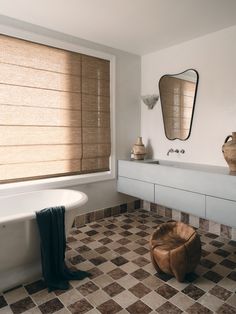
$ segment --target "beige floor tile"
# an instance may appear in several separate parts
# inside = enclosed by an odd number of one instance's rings
[[[211,288],[215,286],[215,283],[202,277],[197,278],[194,282],[194,286],[195,285],[201,289],[205,291],[209,291]]]
[[[235,307],[236,309],[236,294],[233,294],[227,301],[227,303]]]
[[[162,281],[155,276],[150,276],[146,278],[141,282],[145,285],[152,290],[156,290],[159,286],[163,285],[163,281]]]
[[[148,264],[143,267],[142,268],[151,274],[154,275],[156,274],[156,271],[153,265],[151,264],[153,263],[150,263]]]
[[[123,277],[116,281],[118,283],[123,287],[126,289],[128,289],[139,283],[139,280],[138,280],[132,276],[131,275],[127,275]]]
[[[219,287],[220,286],[221,286],[226,289],[230,291],[231,291],[235,292],[236,290],[236,286],[235,281],[231,280],[227,278],[222,279],[220,282],[218,282]]]
[[[140,267],[135,264],[131,262],[128,262],[128,263],[121,265],[120,268],[125,271],[125,272],[129,274],[133,272],[138,269],[140,269],[138,268]]]
[[[114,297],[113,296],[113,300],[123,307],[124,308],[125,308],[134,303],[138,300],[137,297],[134,296],[131,292],[127,291],[123,291],[123,292]]]
[[[151,291],[150,293],[144,296],[141,300],[142,301],[152,309],[156,309],[166,302],[167,300],[158,294],[154,291]]]
[[[15,289],[4,294],[4,297],[8,303],[9,304],[15,303],[17,301],[21,299],[23,299],[28,296],[28,294],[24,287],[20,287],[16,289]]]
[[[13,313],[9,306],[5,306],[5,307],[0,309],[0,314],[13,314]]]
[[[123,253],[123,257],[130,261],[131,261],[139,257],[140,255],[133,251],[129,251],[131,252],[128,252],[124,254]]]
[[[93,280],[95,284],[102,288],[103,288],[112,283],[113,282],[115,281],[108,275],[104,274],[105,275],[102,275],[94,279]]]
[[[224,277],[226,277],[232,270],[228,268],[223,266],[223,265],[218,264],[214,266],[211,270],[215,272]]]
[[[65,306],[68,306],[73,303],[83,298],[83,297],[77,289],[72,289],[58,296],[58,297]]]
[[[116,268],[118,267],[113,263],[109,261],[108,261],[104,263],[98,266],[98,267],[102,272],[107,273],[111,271]]]
[[[218,298],[208,293],[207,293],[201,297],[198,301],[199,303],[208,308],[214,312],[216,312],[219,308],[224,302]]]
[[[180,292],[177,293],[177,294],[172,297],[172,298],[168,300],[182,310],[186,310],[189,307],[195,303],[195,301],[184,294]]]
[[[174,276],[173,278],[171,278],[168,282],[168,284],[175,288],[176,289],[180,291],[189,285],[189,283],[185,282],[178,282]]]
[[[37,303],[35,304],[40,305],[54,298],[55,298],[55,296],[54,292],[50,292],[50,294],[47,289],[45,289],[41,291],[32,295],[31,298],[33,299],[34,303]]]
[[[95,292],[90,294],[86,296],[86,298],[89,302],[91,304],[96,307],[105,302],[109,300],[110,298],[104,291],[99,289],[100,290],[95,291]]]

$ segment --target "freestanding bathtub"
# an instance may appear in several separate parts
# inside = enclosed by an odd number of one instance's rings
[[[66,189],[51,189],[26,193],[22,193],[0,198],[0,292],[14,287],[20,284],[28,282],[41,276],[40,249],[39,235],[36,220],[35,212],[48,207],[64,205],[66,209],[65,216],[65,223],[66,235],[69,232],[79,206],[87,202],[87,196],[83,193],[78,191]]]

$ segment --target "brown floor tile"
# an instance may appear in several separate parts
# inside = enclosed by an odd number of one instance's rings
[[[209,269],[210,269],[216,265],[216,263],[211,261],[208,259],[202,258],[200,262],[200,266],[201,265]]]
[[[8,305],[7,304],[7,303],[4,297],[5,296],[0,296],[0,309]]]
[[[214,251],[214,254],[216,254],[223,257],[226,257],[230,255],[230,252],[227,251],[222,249],[216,249],[218,250]]]
[[[37,281],[32,283],[25,286],[25,288],[30,295],[40,291],[46,288],[46,285],[44,281],[43,280],[39,280]]]
[[[166,284],[165,284],[161,286],[156,289],[156,292],[162,296],[167,299],[169,299],[175,295],[175,294],[179,292],[178,291],[172,287]]]
[[[104,231],[103,234],[107,237],[109,237],[115,234],[116,234],[116,233],[110,230],[106,230],[108,231]]]
[[[55,312],[63,308],[64,306],[60,301],[59,299],[55,298],[45,303],[40,305],[39,308],[42,313],[43,314],[50,314]]]
[[[99,254],[103,254],[111,250],[109,248],[105,246],[100,246],[102,247],[99,247],[95,249]]]
[[[173,278],[173,276],[165,273],[156,273],[155,276],[163,281],[167,282],[169,280]]]
[[[138,301],[134,303],[125,309],[131,314],[147,314],[151,312],[153,310],[150,307],[145,304],[140,300],[138,300]]]
[[[124,238],[121,239],[116,242],[119,243],[122,245],[126,245],[132,242],[128,239]]]
[[[140,255],[143,255],[149,252],[149,250],[144,247],[141,247],[136,249],[133,251]]]
[[[90,279],[93,279],[103,274],[104,273],[100,270],[98,269],[100,268],[95,267],[91,269],[89,269],[89,273],[91,274]]]
[[[149,293],[150,291],[151,293],[151,289],[150,289],[141,283],[139,283],[137,284],[128,290],[133,293],[136,297],[141,298],[145,295]]]
[[[121,256],[119,256],[111,260],[111,262],[118,266],[120,266],[128,262],[128,260]]]
[[[104,245],[108,244],[109,243],[113,242],[113,241],[106,237],[104,238],[99,240],[99,242],[103,244]]]
[[[167,302],[162,305],[157,309],[158,313],[163,314],[178,314],[182,313],[182,310],[181,310],[177,307],[171,303],[167,301]]]
[[[134,242],[136,243],[143,246],[149,243],[148,242],[146,239],[139,239]]]
[[[211,294],[215,296],[224,301],[225,301],[231,296],[232,292],[228,291],[228,290],[223,288],[223,287],[217,285],[213,287],[209,292]]]
[[[150,276],[150,274],[144,270],[143,269],[139,269],[134,272],[130,274],[132,275],[132,276],[141,281],[149,276]]]
[[[198,300],[201,296],[205,294],[205,292],[201,289],[197,287],[192,284],[189,285],[181,291],[190,297],[195,300]]]
[[[103,303],[96,308],[103,314],[114,314],[122,310],[122,307],[113,300],[111,300],[113,299],[109,300]]]
[[[217,310],[217,314],[236,314],[236,308],[231,306],[230,305],[225,303],[226,304],[224,304]]]
[[[97,266],[107,261],[104,257],[100,256],[90,259],[90,262],[94,264],[96,266]]]
[[[149,262],[150,264],[150,260],[148,260],[145,258],[141,256],[136,259],[132,261],[134,263],[140,267],[142,267],[148,264]]]
[[[82,256],[80,255],[75,255],[77,256],[72,256],[74,257],[70,258],[70,262],[72,265],[76,265],[85,261],[87,260]]]
[[[123,271],[123,270],[119,268],[115,268],[115,269],[107,273],[107,274],[113,278],[115,280],[117,280],[127,275],[127,273]]]
[[[219,236],[212,233],[208,233],[210,232],[206,233],[205,232],[205,236],[211,238],[211,239],[215,239]]]
[[[102,289],[111,297],[111,298],[115,296],[125,290],[122,286],[115,282],[113,283],[112,283]]]
[[[77,290],[84,296],[88,295],[89,294],[94,292],[100,288],[91,281],[88,282],[78,287]]]
[[[236,271],[234,271],[230,273],[227,277],[232,280],[235,281],[236,281]]]
[[[116,252],[121,255],[125,254],[126,253],[130,252],[130,250],[123,246],[120,247],[114,250]]]
[[[223,277],[215,272],[213,271],[209,271],[203,275],[203,277],[209,280],[215,282],[213,283],[218,283],[222,278],[223,280]]]
[[[15,314],[19,314],[31,309],[35,307],[35,305],[30,297],[25,297],[27,298],[18,301],[10,305],[10,307],[13,313]]]
[[[93,306],[85,299],[82,299],[70,305],[68,308],[72,314],[83,314],[91,310],[92,308],[93,310]]]
[[[228,259],[224,259],[221,263],[220,261],[220,264],[228,268],[232,269],[236,269],[236,263]]]
[[[87,252],[91,250],[88,246],[84,245],[81,246],[74,249],[79,253],[82,254],[85,252]]]
[[[192,314],[209,314],[214,313],[211,310],[205,307],[197,302],[195,303],[186,310],[187,313]]]
[[[223,246],[225,244],[216,240],[214,240],[210,242],[210,244],[219,248]]]

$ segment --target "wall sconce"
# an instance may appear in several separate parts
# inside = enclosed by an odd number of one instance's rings
[[[147,105],[148,109],[153,109],[154,106],[157,102],[159,98],[159,95],[155,94],[151,95],[147,95],[141,96],[141,98],[145,105]]]

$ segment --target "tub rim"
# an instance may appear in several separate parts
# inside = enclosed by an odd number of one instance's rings
[[[74,209],[77,207],[84,205],[88,200],[88,199],[87,195],[83,192],[77,190],[69,189],[41,189],[43,190],[29,191],[31,192],[18,193],[6,196],[0,196],[0,203],[2,199],[3,200],[13,198],[14,196],[18,196],[38,194],[41,192],[48,192],[57,191],[61,192],[65,191],[68,192],[72,192],[81,196],[81,198],[75,201],[71,201],[66,204],[55,204],[55,206],[65,206],[65,209],[68,210]],[[26,213],[22,213],[14,214],[2,217],[2,219],[0,216],[0,225],[3,226],[9,223],[13,223],[23,221],[32,220],[36,218],[36,211],[32,211],[34,212]],[[43,209],[46,207],[42,208]]]

